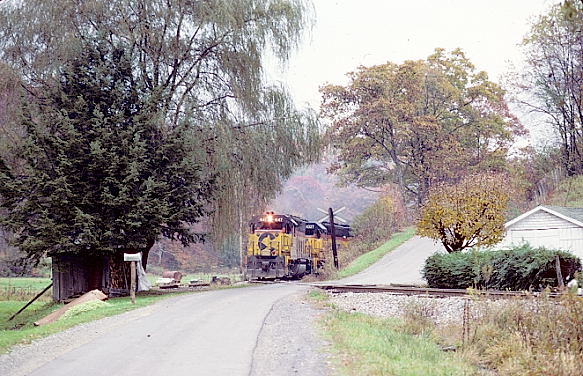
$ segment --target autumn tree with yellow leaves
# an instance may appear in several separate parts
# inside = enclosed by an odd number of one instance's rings
[[[418,225],[418,234],[441,241],[448,253],[458,252],[470,247],[494,245],[503,239],[504,233],[505,212],[512,191],[501,175],[487,174],[468,175],[456,184],[443,184],[432,187],[427,202],[423,207]]]

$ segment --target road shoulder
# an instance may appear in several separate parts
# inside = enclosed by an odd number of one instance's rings
[[[330,360],[326,350],[327,344],[317,333],[316,325],[317,317],[325,312],[313,306],[306,299],[304,291],[279,299],[273,306],[270,312],[265,319],[253,355],[252,367],[250,372],[251,376],[267,375],[278,376],[287,376],[300,374],[304,376],[330,375]]]

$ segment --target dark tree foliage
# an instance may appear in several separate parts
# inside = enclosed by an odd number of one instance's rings
[[[62,62],[77,56],[87,40],[100,40],[110,51],[121,43],[126,46],[125,53],[131,64],[134,82],[144,95],[160,98],[155,115],[163,118],[165,126],[177,133],[176,127],[182,126],[186,137],[193,137],[201,142],[204,169],[215,172],[218,189],[214,193],[213,213],[210,223],[214,241],[218,243],[238,232],[242,223],[271,199],[294,169],[318,157],[319,131],[314,111],[296,109],[285,87],[267,84],[264,79],[264,56],[271,56],[284,63],[310,24],[310,2],[304,0],[73,0],[0,1],[0,56],[22,79],[31,96],[38,96],[34,89],[50,83],[61,68]]]
[[[15,244],[33,260],[38,260],[46,253],[70,252],[98,254],[149,250],[160,235],[188,243],[197,237],[187,227],[206,214],[205,206],[213,191],[212,179],[201,170],[200,146],[191,137],[182,137],[187,130],[187,124],[178,124],[172,128],[164,127],[164,117],[158,107],[164,98],[164,92],[145,92],[137,85],[131,63],[124,47],[106,48],[99,42],[88,42],[81,54],[62,67],[58,83],[44,87],[46,91],[36,97],[43,100],[32,102],[24,108],[21,120],[27,134],[21,145],[14,146],[12,151],[21,155],[24,163],[13,168],[2,159],[0,163],[0,205],[9,212],[0,222],[15,233]]]

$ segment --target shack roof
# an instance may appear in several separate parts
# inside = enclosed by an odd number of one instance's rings
[[[583,227],[583,208],[566,207],[556,206],[543,206],[541,205],[513,219],[505,224],[506,229],[507,228],[529,216],[535,213],[540,211],[544,211],[548,213],[556,216],[572,223],[578,226]]]

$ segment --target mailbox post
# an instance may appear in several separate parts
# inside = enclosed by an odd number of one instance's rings
[[[129,260],[130,264],[130,276],[131,280],[130,285],[130,295],[132,304],[135,304],[136,277],[136,262],[141,260],[141,255],[140,253],[132,254],[128,254],[124,253],[124,261],[128,262]]]

